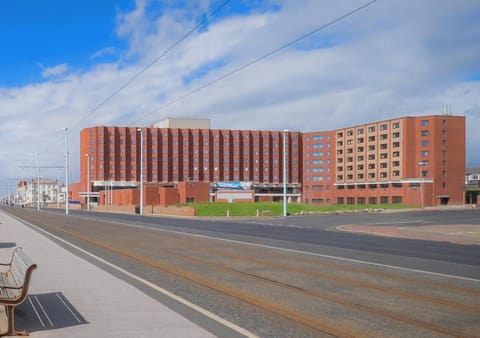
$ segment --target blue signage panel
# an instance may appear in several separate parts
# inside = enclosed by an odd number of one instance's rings
[[[216,185],[217,189],[221,189],[238,190],[251,190],[252,188],[252,183],[250,182],[238,182],[234,181],[232,182],[217,182]]]

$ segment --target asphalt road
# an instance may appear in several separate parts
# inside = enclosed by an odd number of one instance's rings
[[[443,335],[477,337],[480,306],[478,301],[480,273],[480,246],[453,244],[441,242],[381,237],[334,231],[336,226],[350,224],[382,226],[398,225],[414,227],[429,224],[479,224],[479,210],[450,210],[273,218],[228,219],[178,218],[71,210],[71,217],[57,216],[62,211],[11,209],[13,213],[122,268],[170,291],[262,337],[280,337],[356,336],[361,331],[365,336],[380,337],[435,337]],[[201,318],[150,289],[100,264],[102,268],[121,278],[220,336],[231,337],[216,330],[214,324]]]
[[[327,254],[416,269],[423,269],[439,273],[455,273],[467,277],[480,278],[480,246],[472,245],[461,245],[442,242],[393,238],[381,237],[334,231],[335,226],[349,224],[374,225],[392,225],[413,226],[441,224],[480,224],[480,209],[469,209],[467,210],[431,210],[390,213],[370,213],[315,216],[290,216],[286,218],[256,219],[216,219],[178,218],[111,213],[91,212],[72,210],[72,214],[84,217],[91,217],[116,222],[140,225],[145,227],[169,229],[175,231],[193,233],[215,237],[275,246],[296,250]]]

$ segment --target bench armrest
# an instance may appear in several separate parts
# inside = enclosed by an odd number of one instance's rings
[[[0,293],[1,293],[3,289],[13,289],[11,290],[17,289],[21,289],[23,288],[23,284],[22,286],[14,286],[0,285]]]

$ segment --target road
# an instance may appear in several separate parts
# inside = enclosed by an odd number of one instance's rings
[[[50,211],[38,211],[8,207],[7,211],[113,263],[263,337],[376,336],[427,337],[450,336],[479,337],[480,328],[480,246],[440,242],[377,237],[333,231],[337,225],[352,224],[420,226],[426,224],[479,224],[480,210],[421,211],[385,214],[365,214],[237,220],[187,219],[75,211],[69,217]],[[135,286],[162,301],[161,297],[144,285]],[[214,324],[203,321],[199,324],[215,332]],[[196,315],[186,312],[194,321]],[[117,275],[130,282],[128,277]]]

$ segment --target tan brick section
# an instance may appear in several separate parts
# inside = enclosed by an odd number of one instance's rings
[[[342,231],[373,235],[389,237],[414,239],[440,241],[448,242],[457,244],[474,245],[480,245],[480,225],[439,225],[417,226],[407,227],[409,226],[378,226],[356,225],[353,224],[336,227],[337,230]]]

